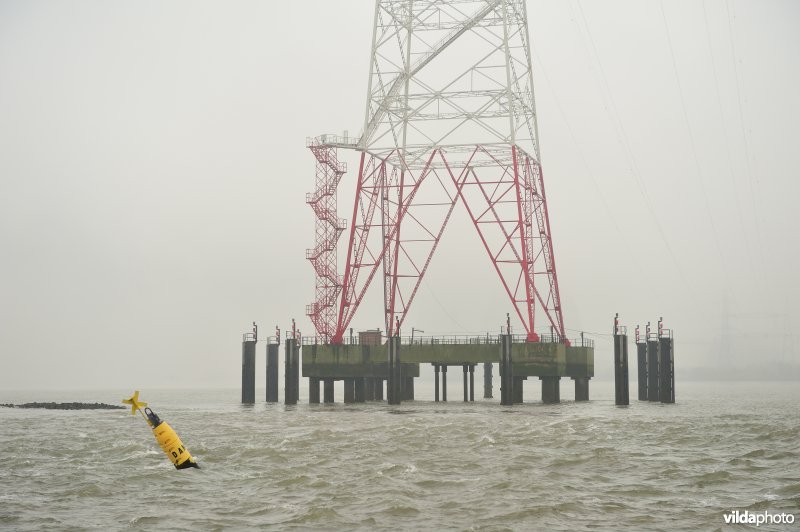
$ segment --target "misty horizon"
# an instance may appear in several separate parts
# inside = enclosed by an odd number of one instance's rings
[[[314,299],[314,273],[304,254],[314,243],[314,217],[304,195],[314,189],[314,161],[304,139],[326,133],[358,135],[363,124],[373,11],[355,2],[111,4],[98,1],[33,3],[10,0],[0,3],[0,234],[0,389],[237,388],[240,380],[241,336],[255,319],[264,338],[296,321],[305,336],[315,334],[304,307]],[[611,380],[611,328],[617,311],[632,340],[634,326],[663,319],[675,334],[677,379],[800,380],[798,253],[792,237],[799,224],[794,203],[800,188],[792,158],[800,107],[793,90],[800,80],[798,5],[793,2],[635,2],[631,0],[599,4],[584,2],[528,2],[539,138],[566,329],[571,339],[583,333],[595,341],[595,378]],[[511,307],[462,205],[458,204],[403,328],[424,329],[424,336],[498,333]],[[382,292],[374,282],[352,324],[355,330],[383,328]],[[352,216],[356,165],[351,158],[338,195],[339,217]]]

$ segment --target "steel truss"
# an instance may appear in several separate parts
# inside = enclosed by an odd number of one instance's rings
[[[539,154],[526,9],[523,0],[376,0],[368,95],[363,132],[357,140],[328,137],[316,139],[310,146],[317,159],[317,191],[308,199],[317,216],[317,246],[308,252],[317,273],[316,301],[307,309],[319,336],[339,344],[379,269],[383,278],[385,327],[389,336],[399,332],[457,203],[464,205],[529,341],[537,341],[537,310],[561,338],[565,337],[548,212]],[[345,225],[335,215],[335,190],[344,170],[336,160],[336,148],[351,148],[361,152],[343,277],[337,276],[335,245]]]

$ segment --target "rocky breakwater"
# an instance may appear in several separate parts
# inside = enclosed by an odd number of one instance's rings
[[[111,410],[126,409],[123,406],[113,405],[102,403],[86,403],[72,402],[66,403],[44,402],[34,402],[15,405],[13,404],[0,404],[0,407],[15,408],[36,408],[62,410]]]

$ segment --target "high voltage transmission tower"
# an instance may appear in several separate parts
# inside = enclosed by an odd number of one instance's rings
[[[382,275],[385,327],[389,337],[397,333],[404,322],[456,204],[462,203],[497,273],[511,306],[531,341],[539,341],[535,326],[550,326],[560,338],[566,339],[540,158],[526,6],[524,0],[376,0],[363,132],[356,138],[322,135],[307,142],[316,159],[316,190],[306,197],[316,216],[316,245],[306,253],[316,272],[316,300],[306,310],[323,342],[340,343],[374,278]],[[356,150],[360,155],[349,221],[338,217],[337,188],[347,168],[337,156],[340,149]],[[337,266],[337,247],[343,239],[347,256],[342,275]]]

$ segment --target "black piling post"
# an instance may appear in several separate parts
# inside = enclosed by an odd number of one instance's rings
[[[300,361],[301,353],[301,340],[299,336],[294,345],[294,351],[292,361],[293,369],[292,367],[293,379],[292,387],[294,404],[295,404],[299,401],[299,392],[301,372],[301,365]]]
[[[492,381],[492,363],[488,362],[483,364],[484,372],[484,398],[487,399],[493,398]]]
[[[439,389],[440,378],[439,380],[440,374],[440,368],[439,364],[434,363],[433,366],[434,366],[435,378],[435,402],[439,402],[440,398]]]
[[[244,335],[242,346],[242,386],[241,403],[251,404],[255,402],[255,371],[256,349],[256,340],[253,334],[248,333]]]
[[[463,401],[468,403],[469,399],[468,378],[468,365],[463,363]]]
[[[279,343],[267,344],[266,382],[266,402],[279,402]]]
[[[499,368],[501,387],[501,404],[509,406],[513,404],[513,383],[512,360],[512,336],[509,334],[502,334],[500,337],[500,361]]]
[[[469,368],[469,381],[470,387],[469,400],[470,402],[474,402],[474,373],[475,365],[470,363]]]
[[[387,387],[387,400],[388,404],[395,405],[401,404],[402,400],[402,375],[400,357],[400,337],[396,335],[388,338],[388,364]]]
[[[442,401],[447,403],[447,365],[443,364],[441,367],[442,385]]]
[[[659,342],[657,338],[654,340],[648,337],[647,344],[647,357],[648,379],[648,401],[655,402],[660,401],[660,374],[659,367],[660,355]]]
[[[615,318],[614,335],[614,364],[615,386],[615,405],[629,405],[629,384],[628,365],[627,338],[626,329],[618,325],[618,314]]]
[[[648,401],[648,379],[647,350],[647,343],[639,338],[638,325],[637,328],[636,335],[637,357],[638,391],[638,400],[643,401]]]
[[[284,386],[284,404],[291,405],[297,404],[298,398],[297,394],[299,389],[299,348],[297,339],[293,338],[288,338],[285,343]]]
[[[659,394],[661,403],[675,403],[674,376],[674,342],[670,331],[665,335],[661,334],[659,339],[660,347],[660,366],[659,371],[660,383]]]
[[[287,338],[284,346],[285,350],[284,363],[284,404],[294,404],[292,401],[292,371],[293,367],[292,365],[293,339]]]

